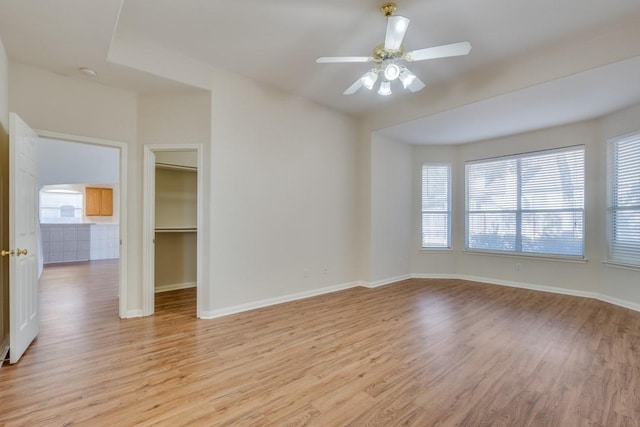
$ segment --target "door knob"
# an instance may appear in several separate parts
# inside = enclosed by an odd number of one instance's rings
[[[9,256],[14,255],[14,251],[12,250],[2,250],[1,252],[1,256]]]
[[[16,251],[16,256],[25,255],[27,255],[28,252],[27,249],[22,249],[22,250],[18,248]]]

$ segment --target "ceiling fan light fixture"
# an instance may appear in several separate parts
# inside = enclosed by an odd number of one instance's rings
[[[371,91],[379,80],[381,80],[377,93],[383,96],[392,95],[391,82],[399,79],[405,89],[413,93],[420,91],[426,86],[422,80],[404,66],[405,62],[421,61],[433,59],[467,55],[471,50],[471,44],[467,41],[407,51],[402,44],[410,22],[409,18],[394,14],[397,9],[396,4],[390,2],[383,4],[380,10],[386,18],[387,23],[384,42],[379,44],[374,47],[370,56],[346,56],[320,57],[316,59],[316,63],[374,63],[373,68],[360,77],[343,92],[344,95],[352,95],[364,86]]]
[[[391,83],[388,81],[382,81],[378,91],[378,94],[384,96],[388,96],[392,94],[391,87]]]
[[[399,78],[405,89],[406,89],[416,80],[416,76],[410,71],[405,67],[403,67],[403,68],[399,75]]]
[[[372,89],[378,78],[378,70],[374,69],[372,69],[364,75],[361,79],[363,86],[370,90]]]
[[[398,78],[401,72],[400,68],[397,64],[393,63],[390,63],[385,67],[384,72],[385,80],[392,81]]]

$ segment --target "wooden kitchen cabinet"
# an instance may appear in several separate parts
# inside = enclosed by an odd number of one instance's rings
[[[85,216],[113,216],[113,189],[109,188],[86,187],[85,192]]]

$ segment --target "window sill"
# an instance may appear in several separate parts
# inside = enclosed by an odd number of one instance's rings
[[[606,261],[602,261],[602,262],[605,266],[613,268],[620,269],[635,271],[640,271],[640,266],[627,264],[620,263],[618,262],[610,261],[604,260]]]
[[[534,254],[530,255],[522,253],[508,253],[488,251],[484,251],[464,250],[463,254],[469,255],[492,256],[496,257],[517,258],[521,259],[545,261],[559,262],[574,263],[578,263],[582,264],[587,263],[588,259],[584,258],[571,257],[536,255]]]
[[[420,252],[433,254],[434,253],[444,253],[449,254],[454,252],[453,249],[449,248],[428,248],[420,247]]]

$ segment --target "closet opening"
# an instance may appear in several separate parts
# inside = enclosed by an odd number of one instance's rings
[[[200,317],[201,257],[201,239],[200,226],[202,205],[201,200],[202,189],[201,174],[201,146],[172,145],[152,146],[147,145],[145,149],[144,163],[145,167],[144,183],[143,236],[144,243],[143,258],[143,315],[171,310],[175,301],[194,301],[193,308],[196,317]]]

